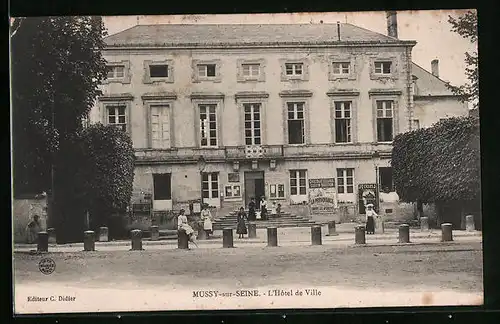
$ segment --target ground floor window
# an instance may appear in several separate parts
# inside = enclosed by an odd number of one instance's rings
[[[207,199],[214,198],[218,198],[219,182],[218,177],[218,173],[203,173],[202,176],[202,197]]]
[[[153,185],[154,189],[153,198],[155,200],[170,200],[172,199],[171,182],[171,174],[169,173],[163,173],[161,174],[153,174]]]
[[[305,170],[290,170],[290,194],[293,195],[306,195],[306,179],[307,171]]]
[[[379,170],[379,180],[380,190],[384,192],[388,191],[390,192],[394,191],[394,187],[392,169],[391,167],[380,167]]]
[[[354,169],[350,168],[343,168],[341,169],[337,169],[337,192],[340,194],[349,193],[353,193],[354,191],[353,178],[354,180]]]
[[[275,199],[285,198],[285,195],[284,184],[272,184],[269,186],[270,198]]]

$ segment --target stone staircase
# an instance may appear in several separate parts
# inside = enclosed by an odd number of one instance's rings
[[[278,227],[278,228],[291,227],[309,227],[315,225],[320,225],[320,224],[305,217],[294,215],[288,212],[282,212],[280,217],[273,218],[271,217],[267,220],[257,220],[251,223],[255,223],[257,228]],[[213,230],[221,230],[224,228],[231,228],[236,229],[237,225],[237,211],[233,211],[228,215],[214,220],[213,225]],[[246,211],[246,212],[248,216],[248,211]]]

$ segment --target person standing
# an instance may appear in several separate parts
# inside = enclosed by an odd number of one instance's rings
[[[373,209],[373,204],[370,203],[366,205],[366,230],[367,234],[374,234],[375,230],[375,222],[374,217],[378,216],[376,212]]]
[[[265,196],[262,196],[260,205],[261,209],[261,219],[263,220],[267,220],[267,201],[265,200]]]
[[[208,204],[204,204],[201,213],[201,219],[203,222],[203,227],[206,234],[206,238],[208,239],[212,233],[213,232],[212,217],[212,216],[208,207]]]
[[[26,231],[27,243],[32,244],[30,243],[35,243],[37,242],[38,234],[41,230],[41,226],[38,215],[34,215],[32,221],[30,221],[26,227]]]
[[[276,217],[277,213],[277,208],[276,201],[273,201],[271,205],[271,217],[274,218]]]
[[[255,221],[256,219],[256,206],[255,199],[253,198],[251,198],[251,200],[249,204],[248,205],[249,212],[248,219],[251,221]]]
[[[185,211],[184,209],[180,209],[179,215],[177,219],[178,221],[178,231],[184,232],[187,236],[189,241],[193,243],[197,246],[196,241],[195,243],[194,231],[192,227],[188,224],[188,220],[186,215],[184,215]]]
[[[237,229],[236,231],[239,236],[238,238],[243,238],[246,233],[247,235],[247,228],[246,224],[247,216],[243,207],[241,207],[237,215]]]

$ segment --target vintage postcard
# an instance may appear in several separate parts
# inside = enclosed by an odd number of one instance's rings
[[[23,314],[148,311],[340,308],[412,306],[483,305],[483,273],[480,199],[477,43],[477,14],[475,10],[431,10],[327,13],[88,17],[11,17],[12,144],[14,313]]]

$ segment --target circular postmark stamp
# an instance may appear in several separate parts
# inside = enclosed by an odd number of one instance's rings
[[[50,258],[44,258],[40,260],[39,264],[39,268],[40,272],[46,275],[52,274],[55,271],[56,265],[54,260]]]

